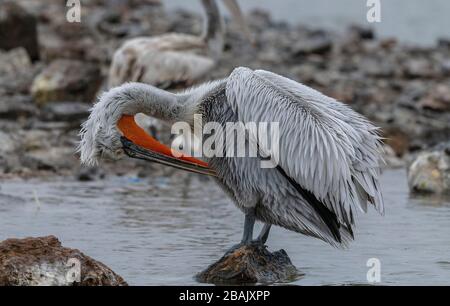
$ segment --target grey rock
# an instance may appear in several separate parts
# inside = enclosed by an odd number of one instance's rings
[[[438,47],[446,48],[450,49],[450,39],[448,38],[441,38],[439,39],[438,40]]]
[[[117,274],[105,265],[80,252],[79,250],[63,247],[58,239],[53,236],[18,239],[8,239],[0,242],[0,286],[40,286],[44,285],[61,286],[126,286],[127,284],[122,277]]]
[[[0,131],[0,155],[4,155],[4,154],[12,152],[15,149],[16,145],[15,141],[13,139],[11,134]]]
[[[426,151],[419,154],[411,164],[408,170],[408,183],[411,191],[419,193],[450,194],[450,142],[446,142],[441,144],[431,151]]]
[[[282,250],[272,253],[267,250],[266,247],[260,244],[253,244],[246,246],[242,246],[226,254],[219,260],[197,275],[196,277],[198,281],[206,283],[223,284],[239,284],[284,282],[291,281],[302,275],[291,262],[286,252]]]
[[[392,63],[392,61],[386,59],[376,58],[371,57],[369,58],[365,58],[360,64],[361,69],[369,76],[375,77],[379,77],[388,78],[394,76],[395,72],[395,63]]]
[[[34,79],[31,89],[31,92],[37,104],[42,105],[51,102],[71,101],[84,102],[91,102],[94,98],[101,83],[102,79],[99,67],[95,64],[74,60],[59,59],[54,61]]]
[[[24,47],[27,51],[32,60],[39,60],[39,50],[37,32],[37,22],[36,17],[29,13],[16,3],[12,1],[2,1],[0,4],[0,49],[9,50],[19,47]]]
[[[359,25],[352,25],[349,29],[350,35],[354,35],[357,38],[367,40],[371,40],[375,38],[375,34],[373,28],[363,26]]]
[[[89,115],[89,109],[92,107],[88,104],[80,102],[56,102],[54,103],[50,103],[46,105],[43,109],[43,115],[46,120],[55,121],[77,121],[81,120],[85,118]]]
[[[33,117],[38,115],[39,110],[33,102],[31,97],[26,95],[16,95],[10,96],[2,97],[0,101],[0,119],[4,119],[15,120],[19,118],[26,117]]]
[[[92,181],[104,178],[105,174],[104,174],[103,170],[97,167],[80,167],[80,168],[76,174],[76,177],[78,181],[85,181],[83,182]]]
[[[296,43],[292,48],[292,52],[294,56],[313,54],[322,54],[327,53],[331,50],[333,45],[332,41],[328,36],[324,35],[315,35],[305,40],[302,40]]]
[[[0,51],[0,74],[14,74],[14,73],[31,69],[32,63],[31,65],[31,60],[27,52],[24,48],[20,47],[7,51]]]
[[[432,63],[428,60],[424,58],[411,58],[406,61],[404,69],[404,73],[406,77],[411,78],[429,78],[435,76],[436,76],[437,73],[434,68]]]
[[[30,150],[21,156],[21,161],[22,165],[33,170],[43,170],[48,171],[59,172],[69,168],[73,167],[79,163],[77,158],[74,155],[76,149],[72,147],[63,146],[59,147],[45,147],[41,149]]]
[[[450,81],[449,84],[438,84],[429,91],[428,95],[419,101],[419,106],[425,109],[436,111],[440,111],[445,112],[450,111]]]

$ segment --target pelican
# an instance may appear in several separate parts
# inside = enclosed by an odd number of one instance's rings
[[[213,69],[223,50],[224,44],[224,28],[222,18],[215,0],[201,0],[206,14],[203,32],[201,36],[178,33],[169,33],[154,37],[138,37],[125,42],[114,54],[110,68],[108,84],[109,88],[117,86],[127,82],[142,82],[162,88],[167,88],[182,85],[191,85],[204,77]],[[236,0],[223,0],[225,4],[237,21],[245,35],[251,39],[241,11]]]
[[[211,176],[245,215],[243,239],[239,245],[258,243],[265,244],[272,225],[317,238],[337,247],[345,247],[353,238],[354,210],[366,212],[369,204],[381,214],[385,213],[379,180],[383,153],[378,128],[346,105],[311,88],[271,72],[240,67],[233,70],[228,78],[203,84],[180,93],[171,93],[146,84],[128,83],[105,92],[94,106],[87,121],[82,125],[79,148],[81,163],[94,165],[103,157],[121,158],[125,155]],[[142,113],[170,123],[182,121],[191,126],[195,124],[194,115],[201,115],[204,122],[279,122],[279,152],[266,151],[265,154],[279,154],[276,167],[262,168],[259,163],[262,157],[212,157],[200,159],[189,156],[179,156],[143,131],[134,121],[133,115]],[[256,220],[264,223],[261,233],[253,241],[253,229]],[[257,143],[262,148],[267,151],[267,146]]]

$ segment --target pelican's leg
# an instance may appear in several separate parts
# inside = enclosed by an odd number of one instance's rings
[[[247,245],[251,243],[253,238],[253,231],[255,222],[255,218],[254,209],[252,209],[245,215],[244,228],[243,237],[241,243],[242,244]]]
[[[248,245],[252,243],[253,235],[253,230],[255,222],[255,213],[254,208],[252,208],[245,214],[244,229],[243,235],[242,239],[240,243],[233,246],[229,249],[227,250],[226,254],[230,253],[244,245]]]
[[[264,245],[266,242],[268,238],[271,227],[271,225],[269,224],[264,224],[264,225],[260,233],[255,241],[255,242],[260,243]]]

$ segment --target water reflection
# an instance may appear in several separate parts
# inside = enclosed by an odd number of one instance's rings
[[[0,238],[47,235],[52,234],[58,236],[65,245],[77,248],[108,265],[132,284],[196,284],[193,276],[222,255],[225,250],[240,240],[243,217],[239,211],[213,182],[190,174],[176,171],[169,177],[142,179],[123,177],[85,183],[70,181],[15,181],[3,182],[0,193]],[[367,260],[374,257],[381,261],[382,284],[450,284],[450,202],[446,198],[410,197],[407,192],[405,173],[401,171],[386,171],[382,180],[386,204],[386,217],[381,217],[373,212],[357,217],[356,241],[346,250],[335,249],[320,241],[276,228],[269,239],[269,246],[271,250],[285,249],[304,275],[293,284],[324,285],[366,284]],[[38,206],[34,194],[38,195]]]

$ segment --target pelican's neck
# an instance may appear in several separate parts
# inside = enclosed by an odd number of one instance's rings
[[[122,115],[133,115],[141,113],[157,118],[170,123],[178,120],[183,116],[184,108],[180,97],[174,94],[157,88],[153,86],[141,83],[127,83],[117,87],[113,88],[101,96],[99,102],[95,105],[92,113],[101,113],[109,119],[116,123]]]
[[[224,43],[224,22],[219,10],[219,9],[215,0],[202,0],[202,4],[204,8],[206,17],[205,19],[202,37],[206,42],[212,57],[218,59],[221,55],[223,51]]]
[[[202,84],[196,87],[191,88],[179,94],[171,93],[143,83],[127,83],[106,92],[101,96],[99,102],[95,104],[91,112],[90,119],[90,123],[100,124],[112,127],[116,125],[120,118],[124,115],[129,115],[133,116],[140,113],[162,120],[170,124],[180,121],[186,122],[193,127],[194,120],[194,114],[198,113],[200,105],[205,98],[226,81],[226,79]]]
[[[105,121],[113,123],[118,121],[124,115],[134,115],[141,113],[164,121],[170,124],[179,121],[185,121],[192,125],[194,114],[198,112],[198,107],[205,95],[214,87],[216,82],[212,82],[203,84],[197,87],[189,89],[182,93],[178,94],[171,93],[167,91],[159,89],[153,86],[141,83],[128,83],[112,89],[101,96],[99,101],[94,107],[92,114],[97,114],[98,117],[103,116]]]

